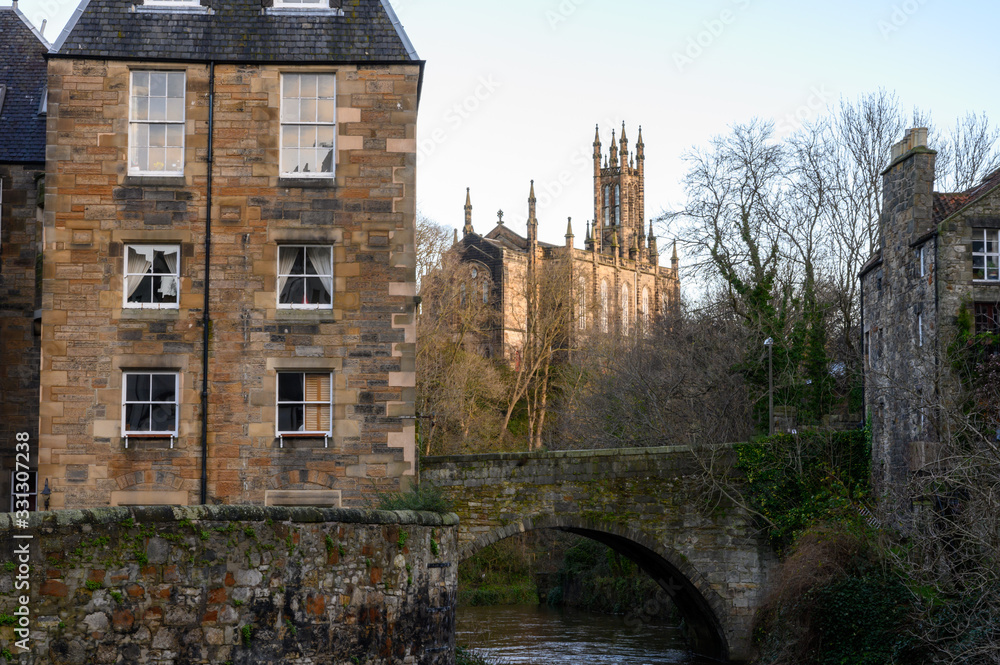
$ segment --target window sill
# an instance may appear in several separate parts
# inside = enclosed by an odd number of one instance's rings
[[[333,188],[337,185],[335,177],[321,178],[311,178],[279,177],[277,183],[278,187],[291,188]]]
[[[207,15],[214,15],[214,11],[208,7],[197,5],[185,5],[181,6],[167,5],[155,5],[137,4],[132,7],[133,12],[142,13],[161,13],[184,14]]]
[[[277,435],[275,440],[279,448],[302,449],[330,449],[332,442],[332,434],[322,434],[291,432]]]
[[[282,15],[282,14],[299,16],[306,15],[330,16],[340,17],[345,15],[343,9],[326,7],[275,7],[274,6],[264,8],[263,15]]]
[[[171,320],[179,318],[179,308],[122,308],[119,319]]]
[[[154,434],[130,433],[121,437],[122,443],[125,449],[135,449],[137,443],[142,443],[142,449],[174,449],[178,438],[176,434]]]
[[[186,186],[186,177],[182,175],[165,175],[161,176],[149,175],[126,175],[123,184],[126,186]]]
[[[336,317],[333,309],[282,309],[280,308],[275,310],[275,321],[297,321],[320,322],[336,322]]]

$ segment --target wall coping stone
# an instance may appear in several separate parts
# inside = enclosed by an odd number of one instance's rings
[[[124,522],[130,518],[139,523],[163,523],[189,521],[251,522],[271,520],[277,522],[307,523],[330,522],[334,523],[437,526],[457,526],[460,520],[455,513],[444,514],[412,511],[389,511],[337,508],[238,505],[214,505],[210,506],[139,506],[99,508],[83,510],[62,510],[31,512],[28,518],[28,528],[59,527],[88,524],[110,524]],[[0,532],[15,530],[14,513],[2,513],[0,517]],[[21,526],[17,531],[25,530]]]
[[[573,451],[551,451],[508,453],[495,453],[462,455],[430,456],[422,458],[422,465],[433,465],[453,463],[464,463],[494,461],[524,461],[536,459],[597,458],[609,457],[660,456],[667,454],[691,453],[693,449],[690,445],[657,447],[622,449],[617,448]],[[727,448],[737,444],[720,444],[716,447]]]

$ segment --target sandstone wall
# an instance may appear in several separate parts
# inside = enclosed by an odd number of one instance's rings
[[[407,484],[413,472],[415,373],[414,275],[415,145],[418,65],[296,67],[217,65],[215,72],[212,254],[210,268],[209,377],[202,372],[209,105],[209,69],[203,64],[176,65],[186,72],[185,175],[177,177],[131,176],[127,169],[129,70],[162,68],[156,63],[55,59],[49,61],[48,158],[41,376],[40,475],[52,482],[52,508],[200,503],[202,388],[208,382],[208,502],[265,504],[270,492],[313,491],[324,493],[321,503],[357,505],[374,484],[393,491]],[[280,72],[336,71],[337,93],[336,178],[291,180],[279,174]],[[176,441],[134,439],[127,449],[122,433],[122,375],[133,370],[178,372],[180,423]],[[279,440],[276,433],[276,373],[282,371],[332,371],[334,424],[328,448],[320,438]],[[277,308],[277,252],[280,243],[333,245],[333,308],[300,310]],[[129,243],[179,244],[180,305],[175,309],[123,308],[124,246]]]
[[[21,665],[92,665],[119,663],[162,665],[295,663],[301,665],[449,664],[454,662],[453,626],[457,579],[455,516],[306,508],[293,509],[223,506],[207,508],[122,508],[34,513],[28,529],[13,529],[12,515],[0,515],[0,544],[7,557],[20,543],[31,542],[30,652],[19,655]],[[0,612],[13,616],[17,609],[16,570],[0,572]],[[15,627],[1,627],[0,645],[17,655]],[[14,534],[32,534],[32,541],[14,540]]]

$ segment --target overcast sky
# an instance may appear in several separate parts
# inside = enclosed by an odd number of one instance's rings
[[[1000,7],[994,0],[698,0],[509,0],[491,3],[466,0],[396,0],[392,3],[420,57],[427,61],[419,118],[418,207],[423,214],[444,224],[461,228],[466,186],[471,188],[476,230],[485,234],[496,222],[496,211],[503,208],[505,222],[523,234],[530,180],[535,179],[541,239],[562,244],[568,215],[573,217],[577,246],[582,246],[585,222],[593,217],[591,143],[598,123],[606,152],[612,131],[625,123],[632,144],[641,123],[646,147],[646,216],[682,203],[683,152],[736,124],[757,117],[774,119],[781,133],[794,131],[798,119],[815,119],[830,105],[883,87],[897,93],[905,107],[917,106],[931,112],[937,126],[950,126],[963,111],[984,112],[1000,122],[1000,88],[997,84],[998,43],[994,34]],[[37,24],[47,17],[46,37],[53,41],[75,5],[75,0],[22,0],[18,6]]]

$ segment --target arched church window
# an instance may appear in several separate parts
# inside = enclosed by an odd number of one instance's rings
[[[642,293],[641,301],[643,330],[644,334],[648,335],[650,331],[650,296],[649,289],[644,287]]]
[[[616,184],[615,189],[614,201],[615,209],[615,224],[620,226],[621,222],[621,209],[620,190],[620,186]]]
[[[608,284],[606,280],[602,280],[601,285],[601,332],[608,333],[609,303]]]
[[[605,225],[610,225],[611,197],[611,190],[610,185],[606,185],[604,189],[604,204],[603,208],[604,214],[604,221]]]
[[[628,285],[626,284],[622,286],[621,301],[621,328],[622,334],[629,334],[630,316],[630,297]]]
[[[577,325],[579,330],[586,330],[586,282],[585,278],[581,276],[578,281],[577,290],[577,305],[578,309],[577,316]]]

